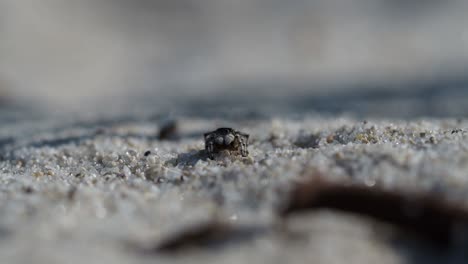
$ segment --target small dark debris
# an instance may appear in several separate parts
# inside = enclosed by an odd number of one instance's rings
[[[426,133],[424,132],[422,132],[419,134],[421,138],[422,138],[426,137]]]
[[[468,227],[468,209],[459,204],[447,202],[443,198],[433,194],[427,193],[407,192],[395,190],[391,191],[378,188],[361,185],[346,184],[330,182],[319,176],[296,185],[290,195],[290,199],[280,214],[285,217],[293,213],[324,208],[334,209],[363,215],[398,226],[409,232],[445,248],[456,242],[454,238],[463,235],[468,236],[467,234],[454,234],[453,230],[460,230],[460,227]]]
[[[319,134],[311,134],[309,135],[300,135],[294,143],[294,145],[300,148],[319,148],[320,136]]]
[[[105,132],[107,132],[105,128],[101,127],[97,128],[95,131],[95,135],[103,135],[107,133]]]
[[[23,192],[27,194],[31,194],[34,193],[34,189],[30,186],[23,186],[22,189]]]
[[[144,155],[146,157],[150,155],[151,155],[151,150],[150,152],[149,150],[145,152]]]
[[[179,134],[177,121],[171,119],[171,120],[166,121],[163,123],[161,125],[158,136],[159,140],[175,140],[179,138]]]

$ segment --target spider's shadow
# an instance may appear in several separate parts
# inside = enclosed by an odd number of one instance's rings
[[[169,162],[176,165],[177,166],[181,165],[182,166],[194,166],[201,160],[205,161],[208,160],[208,156],[205,150],[191,150],[193,151],[178,154],[177,158],[172,158]]]

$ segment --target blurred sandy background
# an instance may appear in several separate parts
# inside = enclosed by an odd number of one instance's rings
[[[452,91],[440,111],[455,114],[465,113],[465,70],[468,64],[468,2],[460,0],[437,1],[433,0],[319,0],[315,1],[297,0],[288,1],[268,0],[183,0],[173,1],[151,0],[90,0],[72,1],[50,0],[0,0],[0,75],[2,89],[17,99],[46,105],[55,110],[77,110],[97,105],[117,105],[141,98],[163,103],[168,98],[176,100],[191,100],[226,97],[237,98],[241,101],[248,95],[253,95],[254,100],[273,101],[285,96],[296,98],[320,98],[331,95],[347,97],[361,91],[366,95],[385,90],[404,98],[419,99],[421,94],[433,93],[431,98],[447,91]],[[463,110],[451,111],[452,98],[460,98],[464,98],[455,108]],[[401,109],[401,105],[392,103],[389,107],[395,110]],[[425,108],[420,114],[433,114]]]

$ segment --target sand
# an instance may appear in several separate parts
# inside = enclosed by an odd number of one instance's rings
[[[102,119],[94,117],[69,118],[44,116],[32,119],[22,114],[4,111],[1,131],[0,214],[0,263],[155,263],[277,263],[412,263],[442,260],[446,263],[462,263],[464,254],[454,249],[447,252],[434,251],[423,242],[394,238],[405,234],[396,227],[370,218],[331,210],[322,210],[300,213],[282,222],[276,211],[286,202],[292,184],[314,173],[319,173],[331,180],[347,182],[393,190],[413,190],[433,193],[448,200],[466,204],[468,146],[467,121],[454,119],[417,119],[407,120],[363,119],[346,116],[323,116],[310,114],[292,118],[279,117],[223,119],[218,118],[171,116],[178,123],[177,138],[173,140],[160,140],[158,134],[166,119],[156,115],[150,118],[135,115],[131,118]],[[155,248],[176,235],[213,221],[221,222],[234,227],[248,227],[246,236],[222,239],[212,244],[194,243],[175,252],[158,252]],[[225,125],[250,134],[249,157],[244,158],[222,153],[213,160],[207,159],[204,150],[203,133]]]

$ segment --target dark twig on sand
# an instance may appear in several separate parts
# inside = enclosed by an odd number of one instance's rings
[[[333,209],[363,215],[395,225],[443,246],[450,246],[455,239],[461,237],[459,231],[467,230],[468,224],[468,210],[461,205],[448,202],[442,198],[428,193],[407,192],[394,190],[390,191],[379,188],[353,184],[336,183],[325,180],[321,177],[314,177],[307,181],[299,183],[294,187],[288,202],[280,214],[285,217],[293,213],[324,208]]]

